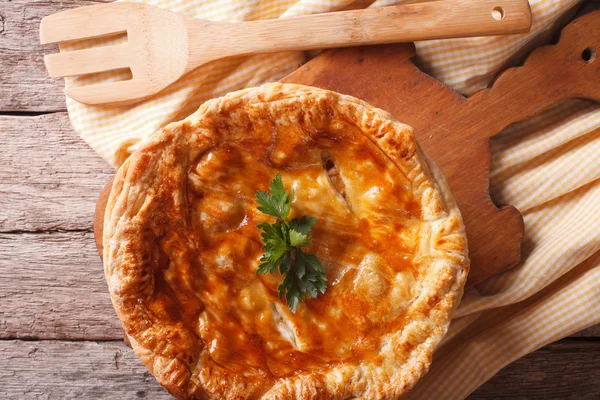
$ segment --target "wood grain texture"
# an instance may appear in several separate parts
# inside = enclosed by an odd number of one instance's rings
[[[48,341],[36,342],[11,340],[0,342],[0,398],[7,400],[60,399],[89,399],[124,400],[143,399],[162,400],[173,399],[156,381],[132,350],[121,342],[82,342]]]
[[[590,327],[574,334],[569,337],[580,338],[600,338],[600,324],[598,324]]]
[[[600,398],[600,341],[574,340],[570,339],[557,342],[549,345],[514,362],[500,371],[494,378],[476,390],[468,399],[473,400],[498,400],[502,399],[523,400],[595,400]]]
[[[21,231],[91,229],[93,214],[97,197],[101,189],[114,173],[114,169],[109,165],[81,140],[71,127],[66,113],[56,113],[34,117],[0,116],[1,149],[0,154],[0,223],[0,232]]]
[[[0,234],[0,339],[15,338],[42,339],[83,339],[87,340],[108,339],[123,339],[123,332],[120,322],[113,309],[104,276],[103,267],[97,253],[91,232],[40,232],[42,233]]]
[[[46,0],[39,1],[23,0],[0,0],[0,112],[41,112],[65,110],[65,102],[62,90],[64,85],[62,80],[57,80],[50,78],[43,64],[43,55],[57,51],[56,45],[43,48],[39,45],[38,27],[42,17],[65,9],[111,1],[107,0],[90,1],[86,0],[68,0],[64,1]]]
[[[10,400],[79,398],[86,399],[173,399],[158,384],[145,368],[131,349],[121,342],[28,341],[8,340],[0,343],[0,398]],[[550,345],[517,361],[500,371],[494,378],[471,395],[468,400],[520,399],[525,400],[590,400],[600,398],[600,341],[565,340]]]
[[[123,334],[120,323],[113,310],[103,274],[103,268],[90,232],[48,232],[40,233],[0,234],[0,338],[57,339],[117,340],[122,339]],[[573,336],[600,337],[600,324]]]

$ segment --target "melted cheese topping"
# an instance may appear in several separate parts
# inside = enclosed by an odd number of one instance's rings
[[[182,323],[200,338],[207,357],[215,363],[235,373],[253,374],[268,378],[285,376],[299,370],[315,370],[337,362],[377,358],[384,334],[400,331],[404,325],[404,311],[414,297],[415,282],[420,272],[417,251],[421,210],[413,196],[409,181],[378,147],[364,137],[354,125],[340,122],[310,137],[305,135],[275,136],[271,142],[259,142],[251,138],[218,143],[197,157],[188,172],[186,192],[191,231],[172,226],[160,240],[160,252],[155,261],[158,265],[153,307],[163,320]],[[313,241],[307,251],[314,253],[322,260],[328,279],[326,293],[300,304],[294,315],[277,295],[277,288],[283,277],[278,274],[256,275],[261,253],[260,231],[255,226],[265,220],[274,221],[256,210],[255,195],[257,190],[267,190],[268,183],[277,172],[281,172],[286,189],[294,188],[296,195],[290,217],[315,216],[319,219],[312,230]]]

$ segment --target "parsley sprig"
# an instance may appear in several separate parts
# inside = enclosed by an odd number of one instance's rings
[[[256,274],[276,273],[278,269],[284,278],[278,289],[279,298],[285,296],[286,303],[294,314],[300,301],[304,301],[307,297],[316,298],[319,290],[323,294],[326,289],[326,275],[319,259],[313,254],[303,252],[301,248],[309,245],[312,241],[311,230],[318,218],[305,216],[287,221],[295,193],[285,191],[281,175],[278,173],[274,179],[270,181],[269,192],[256,191],[256,201],[259,206],[258,210],[265,214],[277,218],[276,222],[271,224],[266,221],[256,226],[262,230],[261,236],[265,253],[260,259],[261,263]]]

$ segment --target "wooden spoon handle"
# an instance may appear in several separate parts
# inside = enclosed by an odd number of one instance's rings
[[[528,32],[531,24],[531,13],[527,0],[442,0],[422,3],[311,15],[270,20],[235,23],[216,23],[210,29],[221,32],[218,39],[221,43],[214,43],[215,47],[222,49],[227,56],[286,51],[306,50],[359,45],[379,44],[445,38],[503,34]],[[189,22],[193,25],[189,27],[191,58],[198,58],[199,63],[205,62],[205,58],[195,52],[206,51],[206,25],[200,22],[196,24]]]

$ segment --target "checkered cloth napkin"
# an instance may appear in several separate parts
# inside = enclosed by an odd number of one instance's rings
[[[497,204],[512,204],[522,212],[525,221],[524,262],[519,266],[485,281],[466,292],[446,339],[436,354],[430,371],[405,398],[412,399],[463,399],[507,364],[553,341],[600,322],[600,156],[600,106],[581,100],[560,102],[535,118],[509,127],[492,141],[491,193]],[[195,111],[204,101],[235,90],[277,80],[300,66],[308,57],[303,51],[231,58],[204,65],[153,98],[137,105],[122,107],[94,107],[81,104],[67,98],[68,111],[74,128],[88,144],[110,163],[117,166],[151,134],[170,122],[181,119]],[[416,43],[419,65],[428,73],[467,96],[487,86],[500,69],[515,53],[527,51],[556,30],[556,21],[571,14],[578,4],[578,0],[530,0],[534,18],[531,33],[513,36],[426,41]],[[198,18],[233,21],[279,18],[347,9],[393,5],[403,1],[335,0],[143,0],[147,3]],[[92,78],[69,78],[66,86],[94,83],[98,80],[115,80],[124,77],[118,71]]]

